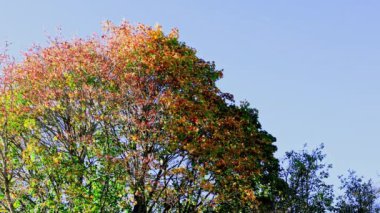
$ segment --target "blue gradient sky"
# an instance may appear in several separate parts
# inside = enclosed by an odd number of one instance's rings
[[[339,183],[336,176],[352,169],[378,183],[380,171],[379,139],[380,125],[380,1],[327,0],[309,1],[300,0],[274,1],[233,1],[201,0],[119,1],[70,0],[62,1],[34,1],[0,0],[0,43],[11,41],[10,54],[20,59],[20,51],[28,49],[33,43],[46,44],[46,35],[55,35],[59,26],[67,39],[76,36],[88,36],[95,32],[100,32],[101,22],[108,19],[118,24],[123,18],[133,23],[139,22],[151,25],[160,23],[167,32],[173,27],[179,28],[182,41],[197,49],[199,57],[216,62],[218,68],[224,69],[224,79],[218,83],[222,90],[234,94],[237,101],[246,99],[260,111],[260,120],[265,130],[277,137],[278,156],[283,156],[285,151],[293,149],[299,150],[305,142],[311,147],[324,142],[327,161],[333,164],[331,183]]]

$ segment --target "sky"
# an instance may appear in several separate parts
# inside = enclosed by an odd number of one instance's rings
[[[21,58],[21,53],[35,44],[47,45],[48,37],[58,35],[59,27],[66,38],[85,37],[101,32],[101,23],[106,20],[110,20],[117,24],[124,19],[134,24],[141,23],[150,25],[161,24],[167,33],[175,26],[180,32],[180,40],[197,50],[198,56],[209,61],[215,61],[217,68],[224,70],[224,78],[217,83],[222,91],[232,93],[237,101],[247,100],[258,110],[263,128],[277,138],[277,157],[281,158],[286,151],[301,149],[306,142],[309,148],[314,148],[321,143],[325,143],[326,162],[333,164],[329,182],[338,186],[338,175],[347,173],[348,168],[354,170],[360,175],[373,179],[375,183],[380,184],[380,25],[380,1],[372,0],[361,1],[355,0],[327,0],[309,1],[299,0],[275,1],[267,0],[263,1],[191,0],[130,1],[70,0],[61,1],[55,0],[14,0],[10,1],[0,0],[0,46],[4,46],[5,42],[10,42],[9,53],[17,59]]]

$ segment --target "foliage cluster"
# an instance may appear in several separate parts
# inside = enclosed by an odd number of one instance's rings
[[[48,47],[35,47],[25,53],[24,59],[17,63],[0,54],[1,73],[0,82],[0,208],[8,212],[239,212],[370,212],[377,211],[375,204],[377,193],[371,181],[367,182],[351,173],[346,178],[342,177],[342,189],[346,193],[339,197],[335,208],[332,186],[325,183],[330,166],[324,163],[323,146],[311,151],[287,152],[282,169],[274,156],[276,139],[262,128],[258,120],[258,111],[250,107],[247,102],[236,105],[231,94],[221,92],[215,84],[223,75],[213,64],[197,57],[196,51],[179,41],[176,28],[166,35],[159,25],[153,28],[143,25],[133,26],[124,21],[119,27],[107,22],[103,35],[69,41],[57,39],[51,41]]]
[[[159,25],[154,28],[143,25],[133,26],[124,21],[119,27],[107,22],[104,35],[70,41],[53,40],[47,48],[36,47],[27,52],[23,61],[18,63],[10,62],[3,58],[0,99],[1,104],[0,115],[0,205],[9,212],[45,211],[60,212],[109,212],[132,211],[136,212],[169,211],[188,212],[208,210],[249,208],[254,209],[258,202],[255,192],[262,189],[260,182],[266,181],[266,175],[278,170],[277,160],[272,156],[276,149],[273,136],[262,130],[257,117],[257,112],[244,103],[240,106],[234,105],[231,94],[223,93],[216,87],[215,82],[222,77],[222,72],[215,69],[215,65],[196,57],[196,51],[178,40],[178,33],[175,29],[166,36]],[[263,192],[271,189],[267,186]]]

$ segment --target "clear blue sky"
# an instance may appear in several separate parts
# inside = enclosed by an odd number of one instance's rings
[[[232,1],[202,0],[118,1],[73,0],[59,1],[32,1],[2,0],[0,6],[0,43],[7,41],[13,42],[10,53],[19,59],[20,52],[30,47],[33,43],[46,44],[46,35],[56,35],[57,28],[61,27],[64,35],[68,38],[75,36],[87,36],[95,32],[100,32],[101,22],[107,19],[119,23],[123,18],[133,23],[139,22],[151,25],[161,23],[167,32],[173,27],[179,27],[182,41],[197,49],[200,57],[216,62],[218,68],[224,69],[224,79],[219,82],[219,86],[225,91],[235,95],[236,100],[247,100],[260,111],[260,119],[264,129],[276,136],[279,150],[276,155],[282,157],[285,151],[293,149],[300,150],[305,142],[314,148],[317,144],[325,143],[327,158],[333,165],[331,183],[338,184],[336,176],[352,169],[378,183],[380,171],[380,29],[380,1],[327,0],[309,1],[302,0],[272,1]]]

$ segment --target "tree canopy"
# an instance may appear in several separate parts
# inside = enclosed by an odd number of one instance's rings
[[[333,166],[324,162],[326,155],[322,153],[324,146],[322,143],[320,146],[310,152],[305,148],[299,152],[294,151],[286,152],[284,162],[284,167],[281,172],[281,176],[288,186],[287,190],[285,190],[286,194],[278,202],[283,209],[290,212],[325,212],[332,209],[333,199],[334,198],[332,185],[327,184],[326,180],[329,176],[329,169]]]
[[[215,84],[223,75],[214,64],[198,57],[195,50],[179,40],[178,30],[174,29],[166,35],[160,26],[133,25],[123,21],[118,27],[107,21],[101,35],[83,39],[52,39],[46,47],[36,46],[27,51],[21,61],[16,62],[5,54],[0,54],[0,211],[15,212],[259,212],[370,212],[379,211],[376,202],[378,193],[371,181],[365,182],[351,171],[348,177],[341,177],[343,195],[339,196],[335,206],[332,186],[326,183],[331,165],[324,162],[323,144],[310,152],[304,149],[299,152],[293,151],[287,152],[281,168],[278,161],[274,156],[276,139],[261,127],[258,117],[258,111],[245,102],[234,104],[233,95],[221,91]]]
[[[372,180],[365,181],[362,177],[358,177],[354,171],[349,171],[347,176],[340,176],[341,184],[340,189],[344,191],[344,194],[340,195],[337,199],[336,212],[356,212],[360,213],[369,212],[380,212],[380,208],[376,204],[376,200],[378,197],[378,191],[373,185]]]
[[[65,40],[53,39],[47,47],[35,47],[25,53],[24,60],[16,63],[2,56],[2,67],[0,99],[0,206],[10,212],[46,211],[59,212],[118,212],[122,211],[145,212],[177,211],[182,212],[217,210],[222,208],[237,209],[256,209],[265,190],[271,190],[268,174],[278,171],[278,161],[272,156],[276,149],[274,145],[275,138],[261,128],[256,111],[246,103],[239,106],[234,104],[232,95],[220,91],[214,83],[222,77],[222,72],[216,69],[214,64],[197,57],[194,49],[179,41],[176,28],[166,35],[159,26],[154,28],[143,25],[133,26],[124,21],[119,27],[108,22],[102,35],[84,39]]]

